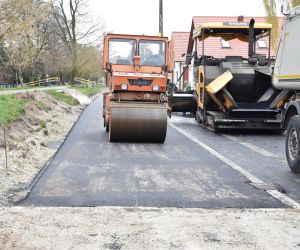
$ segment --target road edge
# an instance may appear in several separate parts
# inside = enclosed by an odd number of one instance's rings
[[[81,117],[85,110],[89,105],[85,105],[87,106],[83,106],[83,108],[81,112],[66,135],[63,140],[62,142],[54,153],[46,162],[42,167],[36,174],[30,182],[18,192],[17,192],[11,196],[8,200],[3,206],[6,207],[10,206],[14,206],[18,204],[25,199],[26,199],[41,177],[45,172],[51,164],[62,147],[65,143],[70,134],[71,133]]]

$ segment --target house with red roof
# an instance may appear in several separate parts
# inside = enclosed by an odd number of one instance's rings
[[[183,72],[183,69],[186,64],[185,63],[186,55],[189,41],[190,33],[191,32],[172,32],[171,39],[173,41],[174,51],[174,64],[173,83],[179,84],[178,85],[182,90],[183,82],[189,81],[188,80],[188,71],[185,72],[184,75],[181,80],[177,83],[177,81],[180,77]]]
[[[182,90],[186,84],[192,82],[193,71],[191,66],[184,74],[182,78],[178,81],[179,78],[186,64],[186,55],[192,53],[194,49],[193,31],[204,23],[215,22],[234,22],[238,21],[247,22],[254,18],[256,22],[267,22],[267,17],[244,17],[228,16],[224,17],[220,16],[193,16],[191,27],[189,32],[173,32],[171,38],[174,45],[174,67],[173,82]],[[205,54],[218,58],[225,58],[225,56],[242,56],[247,59],[248,55],[248,44],[237,39],[226,41],[218,37],[210,37],[205,40]],[[256,52],[260,54],[268,54],[269,48],[269,40],[266,38],[262,38],[256,42]],[[284,17],[278,17],[278,30],[276,40],[278,45],[283,25]],[[275,59],[277,51],[277,46],[270,50],[272,59]],[[197,49],[198,55],[202,55],[202,48],[201,43],[198,43]]]

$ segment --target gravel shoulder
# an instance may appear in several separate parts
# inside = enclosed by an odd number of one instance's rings
[[[39,91],[54,90],[62,90],[68,88],[67,86],[60,86],[58,87],[42,87],[22,89],[14,90],[6,90],[0,91],[0,95],[6,95],[22,93],[26,93]]]
[[[35,92],[33,93],[19,93],[18,98],[27,99],[27,105],[24,113],[20,119],[10,124],[7,128],[8,160],[8,165],[6,170],[5,163],[5,157],[3,131],[3,127],[0,127],[0,206],[12,204],[25,196],[29,190],[26,190],[47,161],[51,158],[65,138],[69,131],[80,114],[82,110],[81,106],[70,106],[64,103],[59,102],[45,92]]]
[[[199,209],[181,209],[171,208],[167,209],[147,208],[98,207],[90,208],[71,208],[61,207],[41,208],[8,207],[0,209],[0,249],[7,249],[128,249],[295,249],[300,247],[300,211],[283,209],[260,209],[256,210],[232,209],[211,210]]]

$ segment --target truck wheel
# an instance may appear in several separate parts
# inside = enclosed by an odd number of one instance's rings
[[[291,118],[291,119],[288,125],[285,144],[286,152],[286,156],[288,163],[289,166],[294,173],[300,173],[300,115],[296,115]]]

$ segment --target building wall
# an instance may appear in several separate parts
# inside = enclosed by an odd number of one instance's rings
[[[190,84],[190,80],[188,80],[193,78],[190,78],[190,69],[187,69],[184,73],[179,82],[177,82],[178,79],[184,70],[185,66],[186,66],[185,62],[174,62],[174,68],[173,79],[173,83],[175,83],[179,90],[180,89],[185,89],[183,88],[187,86],[186,85]]]
[[[173,79],[173,83],[177,85],[176,86],[179,88],[181,86],[178,86],[182,83],[178,83],[177,80],[179,78],[181,70],[182,64],[182,62],[176,62],[175,60],[174,65],[174,70]]]

